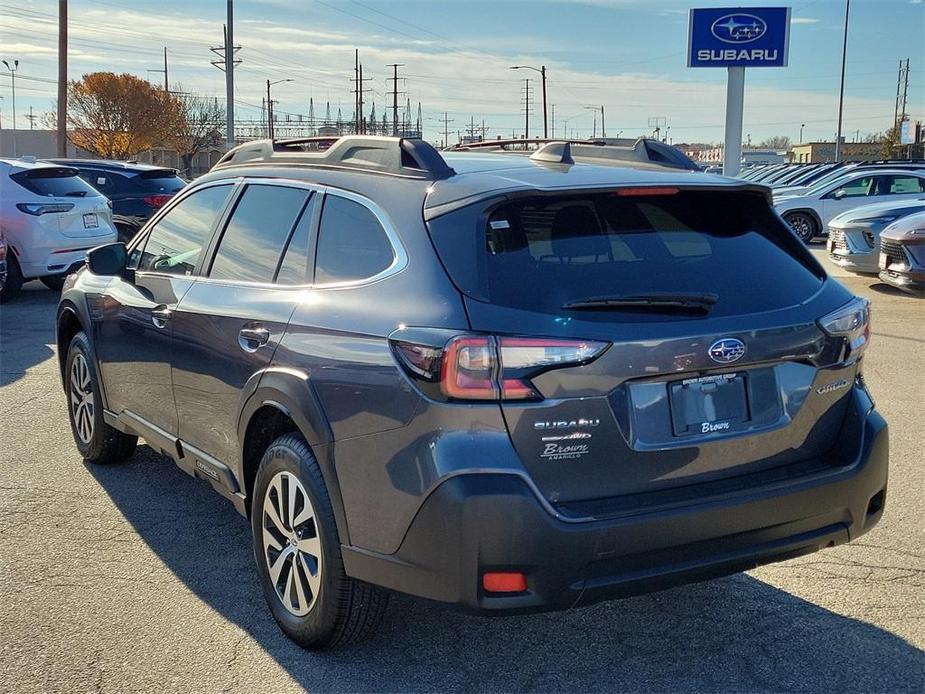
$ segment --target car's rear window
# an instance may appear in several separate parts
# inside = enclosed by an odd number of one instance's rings
[[[165,194],[176,193],[185,187],[186,182],[172,170],[146,172],[134,178],[136,185],[144,192],[148,194]]]
[[[16,183],[33,193],[41,196],[68,197],[98,196],[99,194],[93,187],[77,176],[75,170],[67,168],[50,168],[37,168],[19,172],[10,176]]]
[[[715,294],[719,297],[711,315],[730,315],[779,308],[801,302],[817,291],[823,279],[807,252],[771,209],[763,196],[757,193],[683,190],[667,195],[626,196],[610,193],[586,195],[529,197],[487,208],[473,205],[430,221],[429,226],[436,248],[456,284],[465,293],[479,300],[513,308],[560,314],[565,303],[592,298],[670,293]]]

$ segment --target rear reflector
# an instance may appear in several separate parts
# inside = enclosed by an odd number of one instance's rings
[[[523,592],[527,590],[527,585],[525,575],[520,572],[492,572],[483,574],[483,587],[486,592],[497,593],[512,593]]]
[[[624,188],[618,189],[614,194],[618,196],[658,196],[673,195],[678,193],[679,189],[675,187],[634,187],[630,188]]]

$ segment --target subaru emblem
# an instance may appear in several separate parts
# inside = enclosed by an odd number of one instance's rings
[[[737,361],[744,355],[746,350],[745,345],[741,340],[734,338],[724,338],[714,342],[708,349],[708,353],[711,359],[718,363],[727,364]]]
[[[733,44],[742,44],[754,41],[762,37],[767,32],[767,23],[762,19],[752,14],[740,13],[732,13],[721,17],[712,23],[711,30],[712,35],[722,42]]]

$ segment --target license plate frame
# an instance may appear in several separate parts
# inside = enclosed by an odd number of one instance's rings
[[[673,434],[678,437],[684,437],[729,432],[744,428],[751,420],[747,374],[742,371],[681,380],[668,383]]]

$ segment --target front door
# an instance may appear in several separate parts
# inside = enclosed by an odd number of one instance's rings
[[[177,434],[177,415],[171,383],[172,333],[173,313],[194,282],[200,256],[222,211],[232,186],[227,184],[203,188],[181,199],[153,224],[130,250],[129,266],[136,271],[134,281],[115,277],[108,286],[105,295],[94,301],[98,317],[95,343],[108,409],[119,415],[138,418],[172,436]]]

